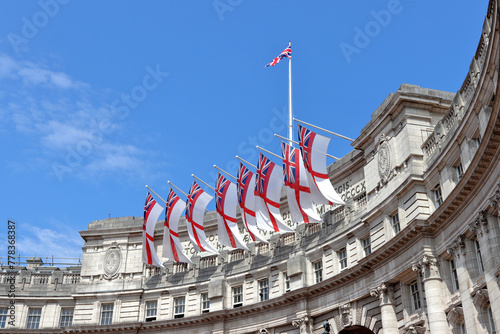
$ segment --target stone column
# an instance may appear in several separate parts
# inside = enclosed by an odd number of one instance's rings
[[[463,315],[467,332],[469,334],[480,334],[482,329],[477,327],[477,323],[478,313],[471,297],[470,288],[471,276],[470,272],[475,273],[475,268],[468,268],[466,259],[467,253],[467,247],[465,237],[461,234],[457,238],[447,249],[448,253],[453,255],[455,263],[458,279],[460,297],[462,304]],[[476,276],[472,273],[472,277]]]
[[[499,259],[500,250],[499,245],[500,241],[499,224],[498,217],[492,216],[485,211],[481,211],[475,221],[470,224],[470,230],[476,233],[483,261],[484,271],[484,276],[486,283],[492,313],[496,330],[500,329],[500,290],[496,275],[500,264]],[[491,206],[498,210],[500,197],[497,191],[497,193],[492,199],[490,203]]]
[[[444,300],[443,283],[439,272],[437,259],[434,258],[427,255],[424,255],[422,260],[411,268],[415,271],[420,271],[422,275],[425,292],[425,295],[427,303],[427,313],[430,333],[435,334],[445,334],[449,333],[448,322],[444,310],[446,306]]]
[[[399,334],[398,325],[395,308],[394,297],[394,286],[384,283],[378,287],[371,289],[370,294],[374,297],[378,297],[380,301],[380,306],[382,325],[383,330],[384,334]]]

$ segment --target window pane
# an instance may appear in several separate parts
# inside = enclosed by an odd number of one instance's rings
[[[112,324],[113,310],[113,308],[114,304],[102,304],[101,307],[101,325],[107,325]]]
[[[8,309],[6,308],[0,308],[0,328],[5,328],[6,326],[7,317]]]
[[[73,315],[74,313],[74,308],[62,308],[61,311],[60,323],[60,327],[67,327],[72,326]]]
[[[322,281],[322,260],[316,262],[312,265],[314,266],[314,271],[315,283],[318,283]]]
[[[265,301],[269,299],[269,294],[268,279],[263,280],[259,281],[259,291],[260,301]]]
[[[176,297],[178,298],[174,298],[174,318],[182,318],[184,317],[185,307],[185,297]]]
[[[28,312],[27,326],[25,327],[28,329],[38,329],[39,327],[41,315],[41,308],[38,308],[34,309],[30,308]]]
[[[208,293],[202,293],[201,296],[201,312],[203,313],[207,313],[209,312],[210,304],[210,300],[208,296]]]

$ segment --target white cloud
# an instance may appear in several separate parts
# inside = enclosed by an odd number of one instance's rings
[[[0,53],[0,79],[4,78],[9,84],[4,94],[0,96],[0,134],[14,130],[30,145],[23,148],[25,155],[30,162],[37,161],[37,166],[47,168],[47,173],[61,180],[69,176],[87,180],[99,180],[111,176],[120,180],[150,175],[157,175],[158,163],[152,163],[156,152],[149,152],[131,144],[131,138],[126,131],[128,124],[120,118],[110,106],[110,91],[94,91],[89,85],[81,82],[64,73],[50,70],[45,66],[26,61],[15,60]],[[7,165],[13,168],[29,163],[25,161],[16,161],[14,157]],[[56,171],[54,164],[60,167]]]
[[[16,252],[22,257],[31,257],[35,256],[43,258],[70,258],[75,259],[72,261],[77,261],[77,259],[82,257],[82,247],[84,242],[77,231],[69,229],[59,231],[48,228],[42,228],[28,224],[23,224],[18,227],[16,242]],[[7,249],[7,245],[5,241],[1,241],[0,245],[3,249]],[[6,237],[1,239],[6,241]],[[61,259],[56,261],[63,262]]]

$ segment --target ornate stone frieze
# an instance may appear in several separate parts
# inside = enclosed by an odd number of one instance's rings
[[[381,305],[388,304],[394,304],[394,286],[390,284],[384,283],[381,284],[381,285],[375,288],[372,288],[370,291],[371,296],[380,298],[380,303]]]
[[[451,245],[448,247],[447,252],[452,255],[454,255],[458,258],[462,257],[461,256],[461,255],[465,255],[465,241],[464,243],[465,238],[464,238],[463,234],[460,234],[455,241],[453,241]]]
[[[489,303],[489,297],[488,293],[486,289],[480,289],[479,288],[473,297],[473,302],[477,307],[485,309],[488,307]]]
[[[487,213],[484,211],[480,211],[477,218],[471,223],[469,225],[469,230],[474,233],[479,237],[483,237],[483,233],[488,233],[488,226]]]
[[[417,263],[412,265],[412,270],[418,272],[420,272],[424,279],[424,280],[431,279],[441,279],[441,277],[439,271],[439,263],[437,259],[433,257],[427,256],[429,255],[424,255],[422,260]]]
[[[103,278],[108,279],[106,280],[111,280],[118,277],[118,273],[121,263],[122,256],[121,251],[116,242],[113,242],[109,249],[106,252],[104,256],[103,267],[104,273]]]
[[[460,306],[456,306],[458,307],[454,307],[448,312],[447,316],[447,320],[452,323],[456,326],[458,326],[464,321],[464,317],[463,308]]]
[[[258,334],[270,334],[270,333],[266,328],[262,328],[258,330],[257,333]]]
[[[309,320],[310,320],[308,316],[304,316],[304,317],[292,320],[292,326],[300,328],[299,329],[300,334],[304,334],[309,333],[308,328]]]

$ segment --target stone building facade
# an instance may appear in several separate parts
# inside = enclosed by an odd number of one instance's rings
[[[84,241],[82,266],[59,268],[43,266],[38,259],[31,259],[26,267],[3,267],[0,276],[0,326],[5,333],[287,333],[324,333],[327,321],[332,333],[344,334],[351,333],[403,334],[410,333],[493,333],[500,330],[500,129],[498,0],[490,0],[478,46],[461,89],[455,94],[405,84],[387,97],[353,143],[354,150],[328,168],[331,182],[347,203],[343,207],[318,207],[324,223],[296,226],[296,233],[269,236],[270,244],[249,244],[250,252],[220,248],[221,256],[197,255],[189,243],[185,226],[179,234],[194,265],[166,263],[166,271],[148,267],[141,263],[142,218],[126,217],[93,221],[81,235]],[[206,234],[215,246],[217,239],[215,212],[205,215]],[[15,326],[9,325],[11,276],[15,278]],[[157,252],[161,254],[162,222],[157,222]],[[282,198],[282,215],[289,220],[286,199]]]

